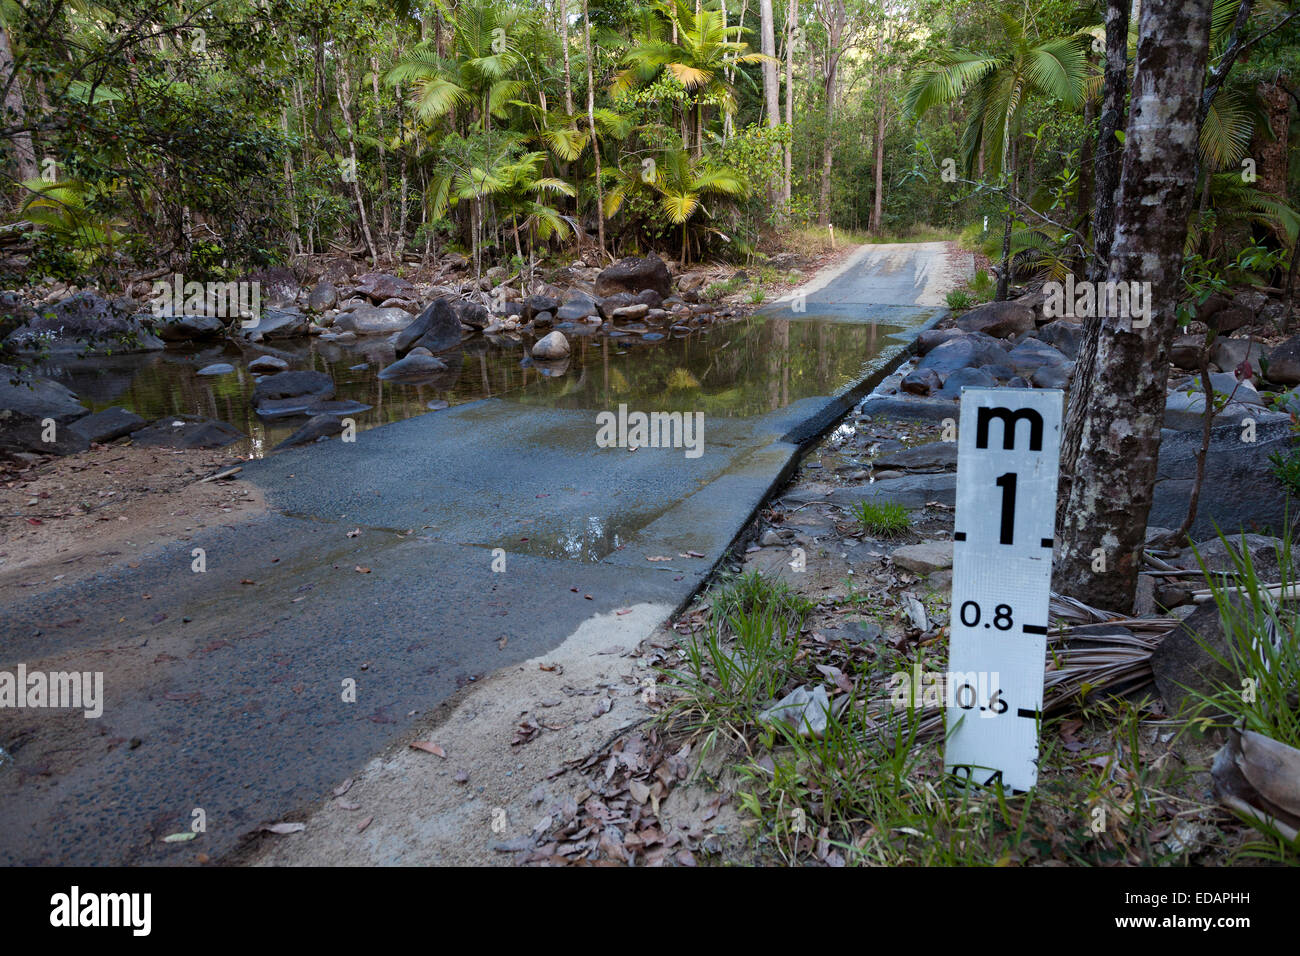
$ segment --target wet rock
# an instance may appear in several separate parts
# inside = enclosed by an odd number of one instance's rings
[[[935,473],[931,474],[911,474],[895,478],[880,478],[868,485],[836,489],[828,497],[816,492],[809,500],[828,501],[837,505],[851,507],[864,500],[875,500],[897,502],[909,508],[922,508],[929,502],[935,501],[950,506],[955,502],[956,475],[952,473]],[[787,500],[793,500],[801,494],[797,491],[791,495],[787,495]]]
[[[288,362],[275,356],[267,355],[262,355],[251,361],[248,365],[249,370],[256,373],[273,373],[288,370],[289,366]]]
[[[531,353],[534,358],[545,361],[554,361],[567,358],[570,353],[570,345],[562,332],[553,331],[536,342],[531,349]]]
[[[597,301],[598,314],[605,320],[611,320],[614,312],[618,309],[637,304],[634,296],[628,293],[621,293],[602,298]]]
[[[959,416],[959,405],[948,398],[922,397],[904,394],[897,396],[875,395],[868,396],[860,407],[861,415],[868,417],[881,417],[887,420],[898,419],[906,420],[911,419],[936,422],[941,422],[946,419],[958,420]]]
[[[555,320],[560,321],[580,321],[599,314],[595,301],[587,301],[579,300],[564,303],[555,313]]]
[[[977,387],[986,388],[997,385],[995,378],[989,372],[982,368],[962,368],[953,372],[947,377],[939,394],[948,397],[960,397],[961,390],[966,387]]]
[[[213,363],[196,371],[195,375],[208,376],[219,376],[235,373],[235,367],[226,363]]]
[[[311,324],[309,319],[295,308],[277,309],[263,308],[255,318],[237,321],[233,328],[237,334],[252,341],[264,341],[286,339],[307,335]]]
[[[331,400],[309,397],[272,400],[265,401],[255,407],[255,412],[259,417],[268,420],[278,420],[288,418],[321,414],[344,415],[354,415],[370,410],[372,406],[349,400]]]
[[[339,416],[328,414],[319,414],[314,416],[300,428],[274,448],[274,452],[297,446],[313,443],[321,439],[340,434],[343,430],[343,422]]]
[[[134,432],[146,426],[145,419],[119,406],[113,406],[102,411],[80,418],[68,426],[72,432],[90,442],[106,443]]]
[[[379,335],[400,332],[411,324],[411,314],[404,309],[392,307],[384,308],[368,305],[363,305],[351,311],[339,314],[334,327],[343,331],[350,331],[360,335]],[[457,320],[457,331],[459,337],[459,324]]]
[[[635,297],[637,303],[645,305],[650,309],[657,309],[662,307],[664,299],[663,295],[653,289],[646,288],[639,292]]]
[[[196,416],[178,415],[165,417],[135,432],[132,437],[133,443],[144,446],[168,447],[182,449],[211,449],[224,447],[247,436],[226,423]]]
[[[554,316],[549,312],[540,312],[532,319],[534,327],[543,328],[550,327],[554,320]]]
[[[405,357],[381,371],[378,376],[379,380],[411,383],[426,379],[438,372],[445,371],[447,367],[446,363],[433,355],[430,351],[422,347],[412,348]]]
[[[1004,338],[1033,331],[1036,326],[1033,309],[1015,302],[991,302],[974,308],[957,319],[957,328],[967,332],[983,332],[996,338]]]
[[[287,371],[265,377],[255,385],[253,396],[253,404],[259,405],[268,400],[310,396],[323,399],[331,398],[335,391],[335,386],[329,376],[317,371]]]
[[[893,564],[918,574],[927,575],[939,570],[951,567],[953,563],[953,541],[930,540],[916,544],[908,545],[895,549],[890,556]]]
[[[671,277],[666,264],[656,255],[644,258],[626,258],[603,270],[596,279],[595,294],[599,297],[607,297],[620,292],[635,295],[645,289],[655,290],[662,298],[672,295]]]
[[[394,341],[394,347],[399,356],[418,346],[436,354],[453,348],[460,344],[463,334],[459,319],[454,308],[449,300],[440,298],[434,300],[415,320],[404,327]]]
[[[308,298],[307,305],[307,310],[314,313],[321,313],[327,310],[335,308],[339,301],[338,290],[331,282],[322,280],[313,289]]]

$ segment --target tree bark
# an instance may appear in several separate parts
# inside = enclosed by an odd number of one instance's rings
[[[1104,281],[1109,265],[1124,146],[1115,134],[1125,128],[1128,87],[1128,43],[1130,0],[1109,0],[1106,22],[1106,63],[1102,109],[1095,153],[1093,236],[1097,255],[1089,264],[1087,276],[1094,283]],[[1085,414],[1090,405],[1101,325],[1100,317],[1085,318],[1062,438],[1057,524],[1062,525],[1071,484],[1073,463],[1077,461]]]
[[[1176,306],[1180,297],[1183,250],[1196,182],[1199,101],[1205,81],[1211,0],[1144,3],[1141,13],[1137,62],[1108,280],[1150,282],[1151,321],[1138,329],[1130,317],[1108,316],[1102,320],[1091,400],[1084,419],[1079,450],[1062,529],[1062,549],[1055,582],[1056,590],[1107,610],[1127,611],[1133,606],[1153,491],[1166,397],[1169,345],[1176,328]],[[1106,570],[1092,570],[1100,557]]]
[[[774,25],[773,0],[760,0],[760,33],[761,53],[770,58],[762,61],[762,72],[766,120],[768,127],[776,127],[780,122],[779,99],[779,90],[777,72]]]
[[[798,8],[798,0],[789,0],[787,13],[786,34],[785,120],[789,132],[787,141],[784,145],[782,195],[783,203],[788,207],[792,197],[792,146],[794,115],[794,99],[793,72],[795,31]]]
[[[354,129],[350,108],[351,91],[349,78],[342,57],[339,58],[336,91],[348,138],[347,142],[349,153],[352,191],[358,208],[362,233],[374,268],[378,267],[377,251],[370,228],[360,185],[360,178],[355,144]]]
[[[838,64],[842,54],[844,34],[847,24],[847,16],[843,0],[835,0],[827,5],[825,23],[827,34],[827,44],[824,76],[825,110],[825,123],[822,164],[822,174],[819,203],[819,225],[826,228],[830,223],[831,176],[833,167],[833,134],[838,76]]]
[[[884,142],[886,127],[886,117],[883,102],[878,106],[874,150],[874,192],[872,213],[868,231],[873,235],[880,235],[883,230],[883,188]]]
[[[587,0],[583,0],[584,38],[584,46],[587,69],[587,114],[590,130],[595,169],[595,182],[597,197],[597,226],[600,263],[604,263],[606,256],[603,197],[602,170],[600,150],[594,110],[594,83],[593,50],[591,41],[589,7]]]
[[[559,15],[562,45],[563,49],[563,75],[564,83],[566,116],[572,118],[574,114],[569,43],[569,28],[567,8],[567,0],[559,0]]]
[[[20,78],[14,74],[16,67],[8,30],[0,25],[0,83],[4,88],[5,125],[22,126],[26,124],[26,112]],[[39,170],[31,131],[23,131],[13,135],[11,140],[19,181],[39,178]]]

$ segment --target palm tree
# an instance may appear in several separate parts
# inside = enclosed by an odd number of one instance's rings
[[[1017,164],[1022,122],[1031,98],[1040,97],[1059,102],[1065,109],[1074,110],[1082,105],[1089,70],[1084,37],[1078,35],[1031,41],[1019,21],[1005,12],[999,13],[1010,50],[1002,53],[946,52],[936,57],[932,65],[921,70],[905,93],[904,107],[916,120],[933,107],[964,100],[970,115],[959,146],[969,176],[982,150],[986,163],[998,170],[1004,187],[1010,179],[1009,196],[1014,197],[1019,185]],[[1013,206],[1009,198],[1004,232],[1002,268],[996,297],[1005,300],[1009,283]]]
[[[483,0],[459,3],[453,12],[443,0],[435,0],[437,7],[454,28],[450,56],[440,57],[434,47],[426,41],[391,68],[386,78],[389,84],[412,82],[416,92],[414,111],[420,119],[432,123],[444,118],[459,108],[474,108],[478,114],[478,124],[482,130],[490,130],[492,117],[505,117],[508,104],[524,89],[525,84],[511,75],[523,63],[510,31],[522,19],[518,10]]]
[[[726,116],[735,115],[737,104],[734,86],[727,79],[728,68],[740,64],[765,62],[771,58],[750,51],[747,43],[737,39],[744,32],[741,26],[727,26],[724,13],[684,0],[656,0],[652,7],[661,17],[648,20],[641,36],[626,55],[627,66],[615,79],[612,90],[617,95],[654,81],[665,71],[690,94],[694,107],[694,151],[697,159],[702,156],[704,131],[704,112],[707,105],[717,105]]]
[[[741,173],[730,167],[719,164],[710,159],[692,157],[685,148],[668,148],[657,155],[651,175],[641,172],[637,178],[622,173],[616,186],[606,197],[606,216],[614,216],[635,184],[644,183],[657,197],[657,204],[672,224],[682,228],[682,263],[688,263],[690,248],[688,226],[691,219],[702,209],[707,216],[708,212],[702,201],[708,196],[745,196],[749,190],[749,184]]]

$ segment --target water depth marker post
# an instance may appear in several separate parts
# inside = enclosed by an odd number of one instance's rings
[[[986,786],[1000,782],[1009,791],[1028,791],[1036,782],[1049,608],[1063,400],[1061,390],[966,388],[961,396],[955,524],[945,769],[964,781]]]

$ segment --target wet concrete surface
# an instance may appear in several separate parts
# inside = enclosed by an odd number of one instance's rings
[[[157,551],[132,568],[119,565],[69,587],[44,591],[5,609],[0,628],[0,669],[104,671],[106,707],[98,720],[65,711],[0,711],[0,740],[10,756],[0,766],[0,862],[7,864],[136,864],[192,862],[197,851],[218,860],[260,825],[285,819],[388,746],[416,732],[437,705],[477,678],[555,647],[590,617],[643,602],[678,608],[688,601],[767,495],[784,480],[803,446],[903,357],[914,334],[941,317],[938,309],[845,304],[834,282],[826,288],[840,319],[809,296],[806,313],[790,314],[779,304],[764,312],[762,336],[728,375],[713,375],[745,347],[722,335],[705,362],[691,363],[685,396],[641,388],[642,407],[705,411],[704,454],[690,459],[681,448],[597,448],[595,416],[624,400],[599,362],[584,367],[592,382],[545,396],[525,390],[362,431],[354,444],[333,440],[249,463],[242,477],[265,490],[270,513]],[[872,347],[839,373],[839,339],[842,324],[856,324]],[[207,831],[192,843],[163,843],[163,837],[188,830],[196,808],[206,815]],[[207,571],[191,570],[195,547],[205,548]],[[355,681],[356,702],[345,701],[345,681]],[[820,356],[819,342],[838,351]]]

